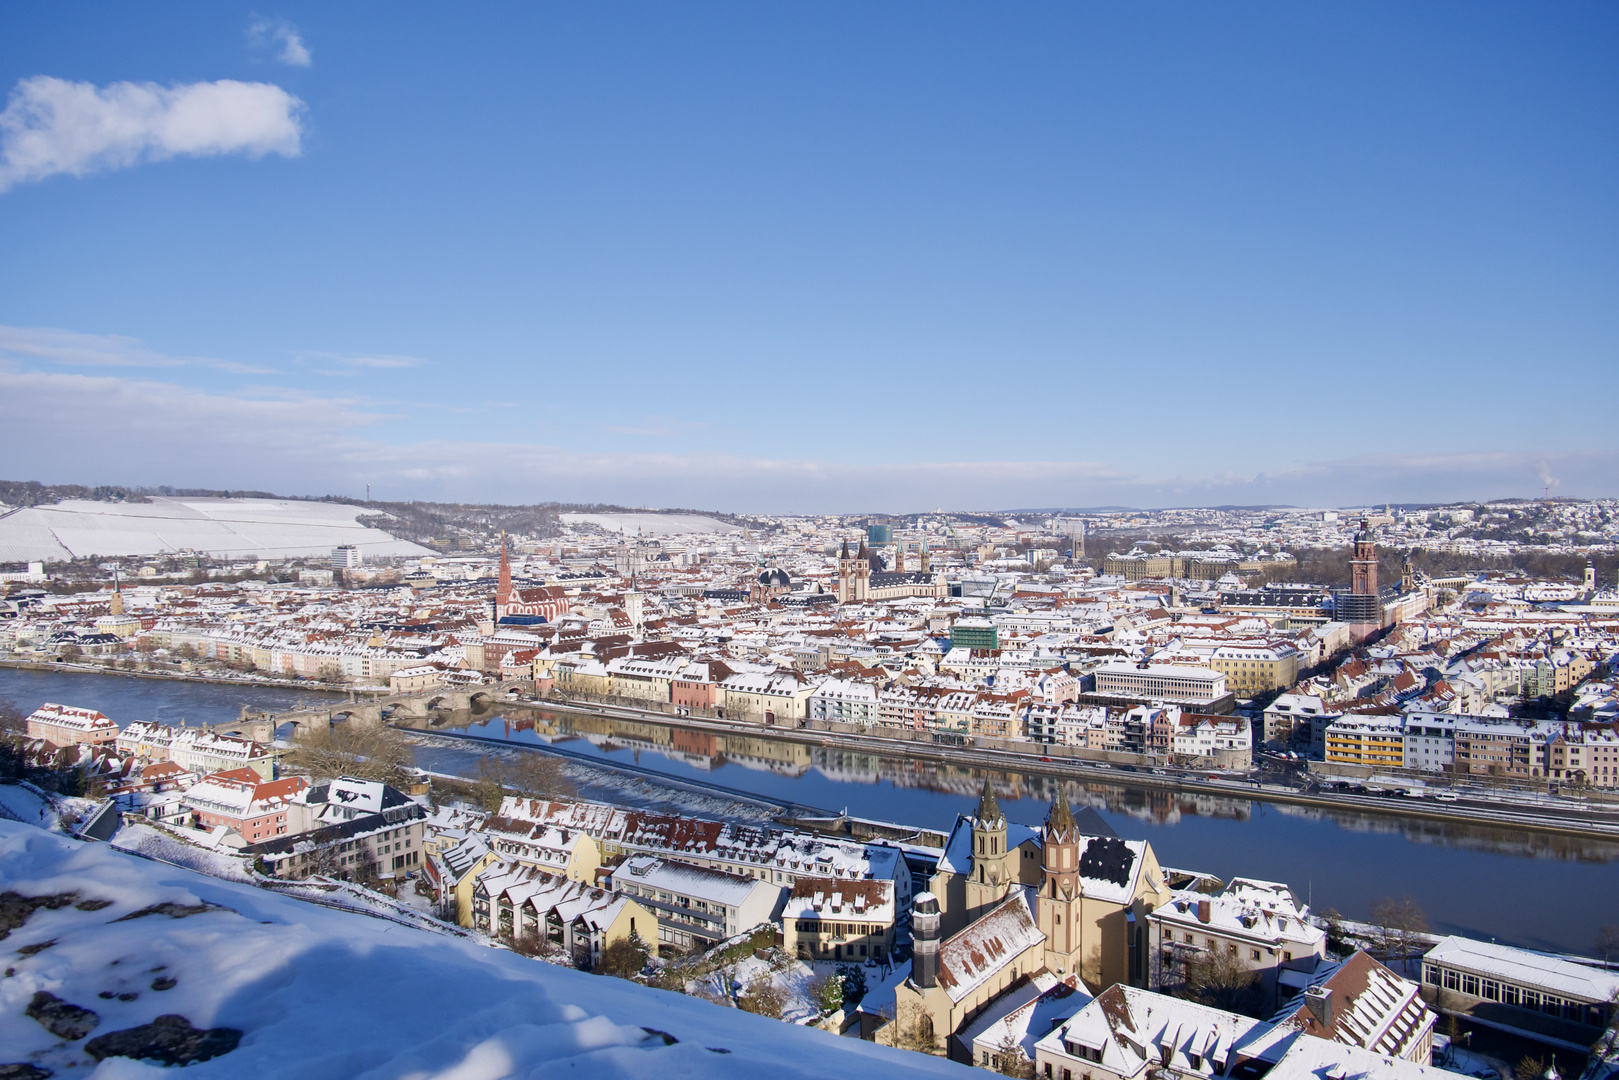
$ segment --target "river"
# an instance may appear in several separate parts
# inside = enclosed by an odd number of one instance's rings
[[[1379,897],[1410,894],[1426,913],[1431,928],[1535,948],[1590,953],[1602,925],[1619,924],[1619,844],[1506,829],[1272,804],[1259,800],[1176,794],[1119,783],[1082,783],[1014,772],[990,772],[1002,809],[1011,820],[1034,826],[1041,821],[1059,784],[1075,805],[1092,805],[1121,837],[1149,840],[1166,866],[1286,882],[1318,910],[1334,907],[1351,919],[1366,919]],[[632,762],[674,777],[705,780],[735,789],[872,818],[947,830],[957,815],[974,809],[983,770],[790,743],[760,735],[728,736],[662,724],[521,711],[460,717],[456,730],[534,745],[553,742],[602,761]],[[336,695],[282,688],[167,682],[114,676],[0,669],[0,699],[10,698],[27,712],[47,700],[99,709],[121,723],[142,719],[223,721],[235,718],[244,703],[267,709],[340,700]],[[479,754],[472,746],[444,741],[419,747],[420,765],[446,772],[470,772]]]

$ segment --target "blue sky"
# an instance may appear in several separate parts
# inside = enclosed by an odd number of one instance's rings
[[[1284,502],[1307,505],[1619,492],[1619,441],[1606,410],[1619,342],[1619,10],[1610,5],[607,4],[442,6],[8,5],[0,24],[0,393],[47,436],[8,442],[3,475],[52,481],[162,483],[401,498],[560,499],[779,511]]]

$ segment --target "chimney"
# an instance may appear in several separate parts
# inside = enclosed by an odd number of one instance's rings
[[[912,923],[913,954],[911,982],[919,989],[933,988],[937,983],[940,919],[939,902],[932,893],[924,892],[916,895],[913,902]]]
[[[1198,918],[1201,923],[1206,924],[1210,923],[1211,919],[1211,904],[1209,900],[1200,900],[1198,903]]]
[[[1323,986],[1312,986],[1305,990],[1305,1006],[1322,1027],[1331,1030],[1333,1023],[1332,989]]]

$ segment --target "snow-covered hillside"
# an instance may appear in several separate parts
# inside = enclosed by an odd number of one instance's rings
[[[618,513],[565,513],[558,516],[564,524],[594,525],[609,531],[649,537],[695,534],[741,534],[741,528],[713,518],[699,515],[622,512]]]
[[[109,1055],[98,1065],[93,1055],[166,1035],[170,1044],[225,1052],[187,1067],[186,1078],[436,1078],[464,1080],[573,1075],[603,1078],[767,1076],[809,1079],[870,1073],[888,1078],[969,1075],[958,1065],[782,1023],[671,993],[551,966],[482,945],[309,905],[242,885],[216,880],[9,821],[0,823],[0,931],[10,930],[0,943],[0,1064],[33,1063],[64,1077],[131,1078],[173,1075],[152,1064]]]
[[[145,556],[191,549],[222,558],[276,558],[325,555],[336,545],[353,544],[367,557],[431,555],[428,549],[359,523],[356,519],[368,511],[353,505],[287,500],[154,497],[144,503],[113,503],[78,500],[22,509],[0,517],[0,561],[43,560],[49,562],[88,556]]]

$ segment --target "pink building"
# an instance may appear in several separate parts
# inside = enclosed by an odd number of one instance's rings
[[[59,747],[87,743],[93,745],[111,744],[116,740],[119,730],[115,722],[98,711],[46,703],[27,718],[27,734],[30,739],[43,739]]]

